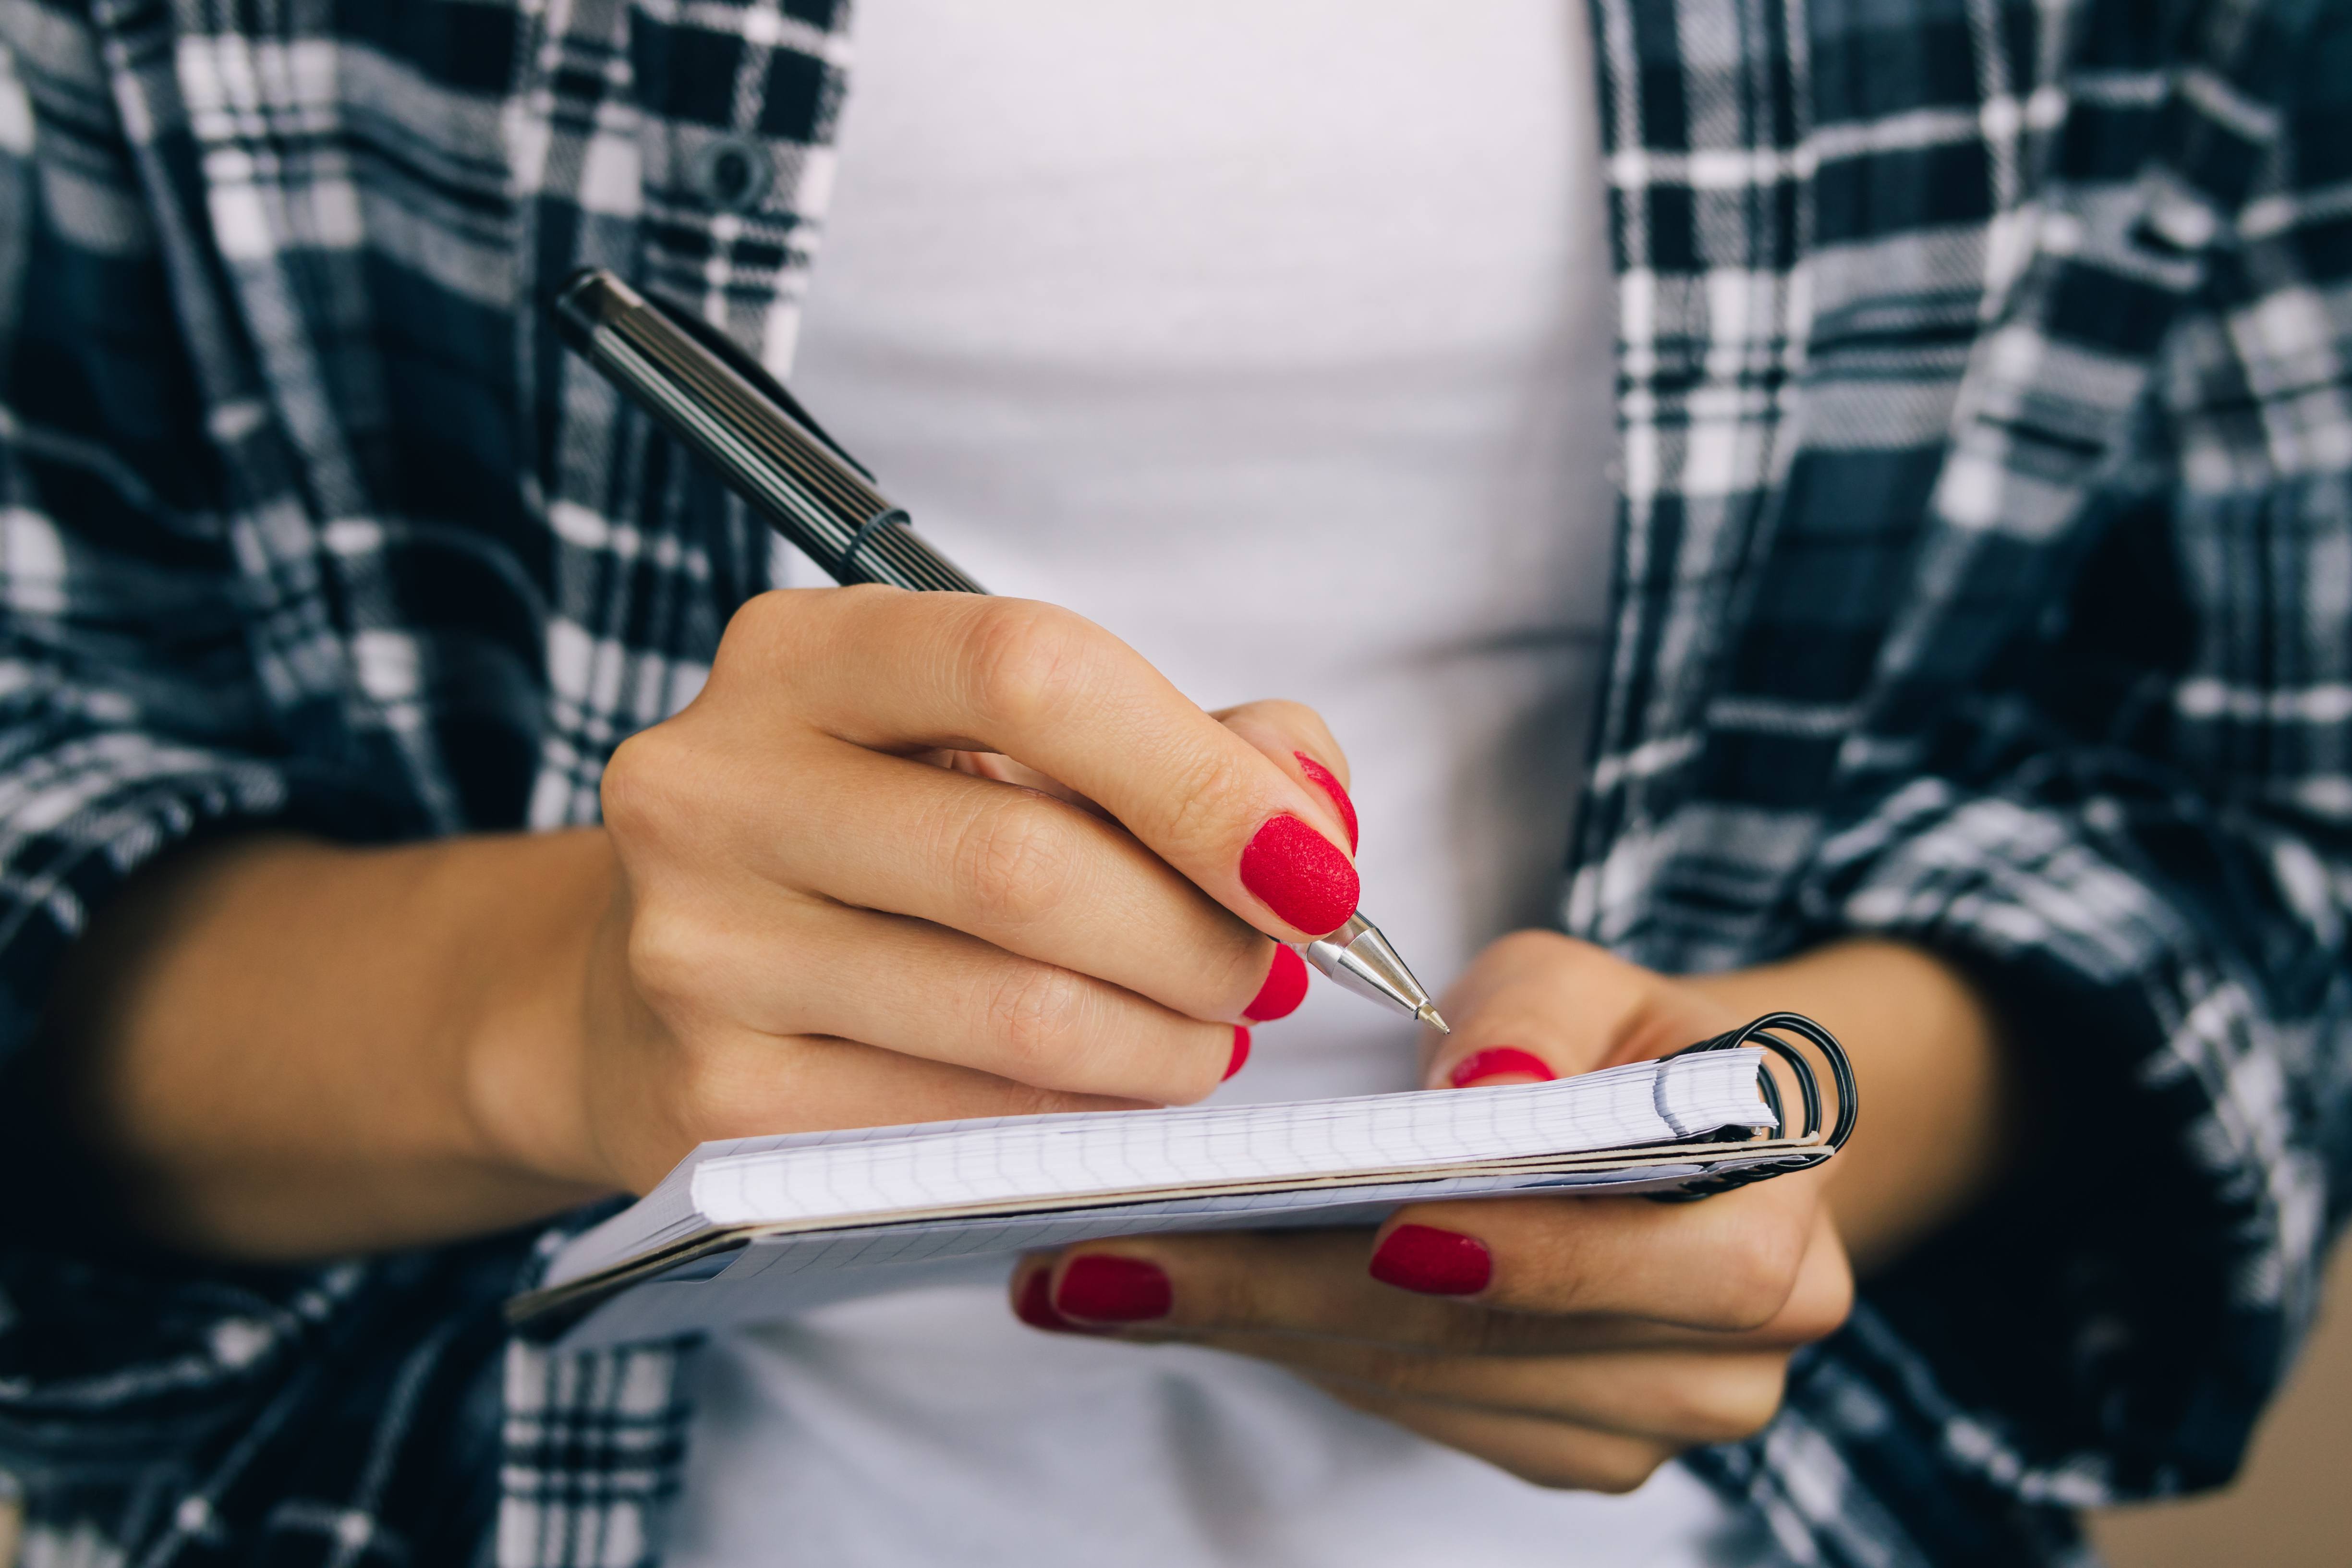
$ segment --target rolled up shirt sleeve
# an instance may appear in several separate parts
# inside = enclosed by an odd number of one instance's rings
[[[2316,1310],[2326,1247],[2352,1200],[2352,145],[2343,134],[2352,105],[2352,12],[2342,5],[2277,9],[2232,88],[2263,107],[2242,138],[2180,143],[2179,156],[2244,154],[2202,197],[2202,289],[2170,324],[2144,412],[2142,489],[2104,514],[2064,616],[1954,700],[1927,735],[1926,765],[1841,801],[1799,886],[1798,913],[1811,941],[1856,931],[1905,937],[1950,954],[1979,978],[2009,1022],[2031,1102],[2011,1184],[1977,1215],[1866,1287],[1861,1329],[1841,1353],[1879,1393],[1883,1417],[2013,1505],[2081,1505],[2222,1484],[2232,1473]],[[2187,211],[2197,182],[2174,175],[2152,211]]]
[[[70,944],[141,870],[178,846],[205,836],[276,828],[364,840],[399,830],[399,805],[326,768],[275,754],[236,632],[226,579],[183,539],[145,552],[128,506],[78,527],[41,506],[55,472],[15,448],[6,453],[8,503],[0,528],[0,1470],[12,1474],[37,1521],[73,1509],[78,1479],[148,1465],[147,1483],[204,1462],[211,1444],[284,1389],[306,1353],[382,1273],[358,1265],[307,1269],[226,1269],[144,1252],[110,1232],[47,1089],[51,1050],[40,1028]]]
[[[126,1552],[176,1528],[203,1532],[202,1506],[176,1524],[166,1497],[247,1463],[272,1411],[319,1380],[333,1342],[390,1321],[418,1291],[446,1291],[446,1263],[432,1258],[299,1269],[231,1269],[144,1251],[104,1227],[46,1085],[51,1048],[41,1030],[69,948],[141,870],[177,847],[210,836],[277,828],[360,842],[415,831],[419,814],[375,773],[348,765],[300,731],[306,718],[273,699],[256,666],[252,590],[216,506],[217,471],[155,240],[113,146],[89,40],[60,13],[25,11],[0,38],[0,1471],[26,1514],[26,1552]]]
[[[2315,1310],[2324,1258],[2352,1175],[2352,985],[2342,963],[2339,907],[2294,909],[2276,875],[2284,861],[2306,892],[2352,886],[2352,864],[2301,837],[2228,824],[2188,791],[2043,765],[1995,792],[1965,792],[1934,779],[1907,785],[1826,847],[1810,911],[1821,931],[1902,936],[1950,954],[1981,980],[2011,1028],[2028,1099],[2016,1173],[1992,1204],[1867,1288],[1869,1306],[1932,1370],[1942,1449],[2023,1501],[2075,1505],[2218,1485],[2228,1479]]]

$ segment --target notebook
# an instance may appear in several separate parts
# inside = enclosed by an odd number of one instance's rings
[[[597,1348],[782,1317],[835,1300],[1004,1271],[1018,1253],[1092,1238],[1154,1231],[1371,1224],[1402,1202],[1518,1194],[1647,1194],[1685,1198],[1820,1163],[1851,1133],[1855,1108],[1851,1069],[1829,1032],[1795,1014],[1778,1014],[1674,1056],[1544,1083],[1278,1103],[1033,1116],[746,1138],[701,1144],[641,1200],[571,1240],[553,1259],[541,1287],[509,1302],[509,1318],[524,1334],[570,1349]],[[1816,1057],[1828,1070],[1837,1114],[1827,1120]],[[1803,1110],[1793,1128],[1781,1109],[1790,1083]]]

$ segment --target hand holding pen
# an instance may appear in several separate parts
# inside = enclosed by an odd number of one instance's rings
[[[605,827],[619,880],[585,958],[577,1059],[489,1061],[493,1137],[537,1171],[643,1191],[696,1141],[742,1134],[1200,1100],[1246,1059],[1249,1024],[1289,1012],[1305,994],[1307,971],[1295,951],[1349,925],[1359,900],[1342,755],[1311,711],[1271,701],[1209,716],[1119,640],[1072,613],[1020,599],[862,586],[763,595],[735,614],[695,700],[619,746],[603,777]],[[865,561],[920,543],[901,523],[867,513],[834,542]]]
[[[985,592],[912,531],[906,514],[873,488],[872,476],[830,438],[789,393],[721,335],[645,300],[607,271],[589,268],[568,280],[556,303],[557,319],[569,344],[714,466],[770,524],[843,584],[878,583],[921,591]],[[1380,933],[1349,902],[1347,921],[1304,949],[1311,963],[1344,985],[1445,1031],[1427,993]],[[1310,779],[1335,794],[1354,848],[1355,813],[1332,774],[1301,752],[1297,754]]]

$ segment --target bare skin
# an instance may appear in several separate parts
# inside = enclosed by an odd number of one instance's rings
[[[620,748],[604,778],[605,826],[551,835],[482,835],[379,851],[258,835],[178,855],[137,879],[76,949],[49,1030],[82,1139],[115,1176],[130,1222],[167,1245],[224,1258],[294,1260],[443,1241],[519,1225],[610,1190],[644,1191],[698,1140],[767,1131],[1198,1100],[1221,1079],[1238,1021],[1293,927],[1241,881],[1242,850],[1270,818],[1295,816],[1345,855],[1345,826],[1294,753],[1348,776],[1344,756],[1311,710],[1281,702],[1205,715],[1108,633],[1045,605],[866,588],[769,595],[739,613],[697,701]],[[1847,943],[1770,970],[1673,982],[1558,937],[1525,932],[1490,949],[1446,1005],[1459,1031],[1432,1074],[1483,1044],[1517,1044],[1569,1073],[1675,1047],[1775,1006],[1814,1011],[1853,1045],[1870,1111],[1836,1178],[1790,1178],[1685,1208],[1582,1201],[1433,1206],[1398,1218],[1475,1233],[1496,1258],[1496,1282],[1477,1301],[1432,1300],[1370,1281],[1363,1232],[1270,1244],[1244,1237],[1107,1244],[1168,1268],[1177,1306],[1144,1336],[1184,1335],[1283,1362],[1356,1404],[1538,1480],[1587,1487],[1627,1485],[1668,1453],[1769,1416],[1787,1352],[1843,1317],[1853,1257],[1887,1258],[1964,1207],[1997,1173],[2006,1077],[1991,1015],[1953,969],[1894,943]]]
[[[1022,601],[867,588],[768,594],[738,612],[703,691],[682,713],[625,742],[604,774],[604,827],[551,836],[483,835],[382,851],[259,837],[183,856],[140,880],[79,947],[54,1026],[78,1079],[76,1116],[151,1233],[220,1256],[289,1259],[420,1243],[499,1228],[613,1189],[645,1190],[698,1140],[781,1131],[1200,1099],[1223,1079],[1244,1010],[1269,974],[1276,939],[1307,939],[1241,882],[1243,848],[1274,817],[1297,818],[1344,868],[1347,834],[1332,797],[1307,780],[1296,752],[1345,766],[1316,715],[1286,702],[1206,715],[1117,638],[1068,612]]]

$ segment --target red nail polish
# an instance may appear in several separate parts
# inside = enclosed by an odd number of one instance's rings
[[[1470,1087],[1508,1075],[1522,1075],[1535,1081],[1549,1081],[1558,1077],[1540,1058],[1518,1047],[1500,1047],[1479,1050],[1457,1064],[1448,1075],[1449,1085],[1457,1088]]]
[[[1409,1224],[1398,1226],[1383,1239],[1369,1262],[1369,1273],[1380,1282],[1419,1293],[1451,1296],[1470,1295],[1486,1289],[1492,1277],[1492,1258],[1486,1246],[1474,1237],[1429,1226]]]
[[[1285,815],[1269,819],[1249,842],[1241,858],[1239,871],[1244,885],[1283,920],[1301,931],[1319,935],[1334,930],[1353,915],[1361,896],[1356,868],[1323,836],[1297,817]]]
[[[1072,1332],[1075,1328],[1054,1309],[1051,1295],[1051,1268],[1038,1268],[1031,1275],[1020,1292],[1015,1308],[1016,1317],[1030,1326],[1045,1331]]]
[[[1144,1260],[1105,1255],[1085,1255],[1071,1260],[1051,1299],[1054,1309],[1069,1317],[1110,1322],[1132,1322],[1166,1317],[1172,1307],[1172,1286],[1167,1275],[1158,1266]]]
[[[1308,989],[1308,970],[1304,959],[1292,948],[1277,943],[1269,973],[1257,994],[1244,1009],[1245,1017],[1261,1024],[1286,1016],[1300,1006]]]
[[[1359,842],[1358,816],[1348,792],[1334,774],[1313,758],[1303,752],[1294,752],[1294,756],[1307,778],[1323,789],[1332,799],[1341,817],[1349,837],[1351,855],[1357,848]]]
[[[1228,1065],[1223,1076],[1223,1079],[1229,1079],[1235,1075],[1246,1065],[1251,1050],[1251,1034],[1248,1028],[1237,1026],[1234,1029],[1234,1040]]]

